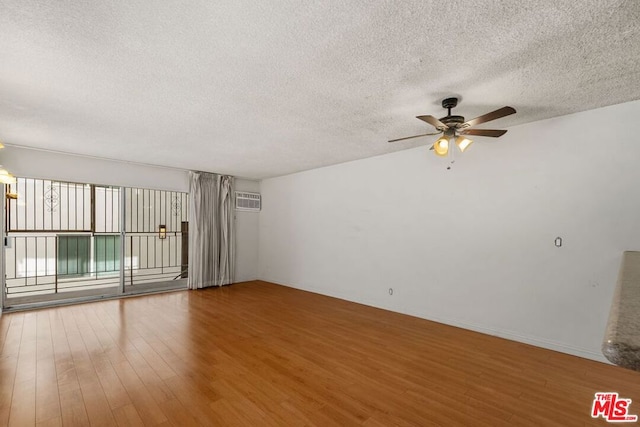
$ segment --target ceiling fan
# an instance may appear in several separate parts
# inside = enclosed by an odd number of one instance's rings
[[[448,110],[448,116],[438,119],[430,115],[425,115],[417,116],[418,119],[430,124],[436,128],[437,132],[417,135],[390,140],[387,142],[391,143],[424,136],[444,134],[435,141],[431,148],[438,156],[446,156],[449,152],[449,144],[454,141],[462,153],[474,142],[465,135],[483,136],[486,137],[499,137],[505,134],[508,130],[480,129],[472,129],[474,126],[494,120],[516,113],[514,108],[507,106],[465,122],[464,117],[451,114],[451,109],[456,107],[458,102],[458,98],[453,97],[442,100],[442,107]]]

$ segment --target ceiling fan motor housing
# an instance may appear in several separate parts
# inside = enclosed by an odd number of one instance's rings
[[[456,128],[463,124],[464,122],[464,116],[450,115],[440,119],[440,121],[446,125],[450,128]]]
[[[454,129],[458,127],[464,123],[464,117],[455,115],[451,115],[451,109],[457,106],[458,102],[458,98],[454,97],[450,97],[452,98],[447,98],[442,101],[442,107],[448,109],[448,115],[439,120],[448,127]]]

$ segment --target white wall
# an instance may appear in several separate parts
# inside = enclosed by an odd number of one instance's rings
[[[129,163],[34,150],[18,147],[7,146],[0,153],[1,164],[14,175],[31,178],[52,179],[83,183],[126,186],[164,190],[188,192],[188,173],[181,170],[140,165],[140,164]]]
[[[622,252],[640,249],[640,147],[637,130],[632,126],[640,115],[640,101],[514,127],[499,141],[481,137],[447,172],[445,159],[437,158],[424,147],[261,181],[263,209],[260,215],[260,278],[265,280],[459,326],[603,361],[600,349]],[[561,248],[554,247],[554,239],[559,236],[564,240]]]
[[[235,282],[239,282],[258,279],[259,221],[259,213],[255,212],[241,211],[234,211],[236,222],[236,273]],[[235,190],[242,191],[260,193],[260,183],[256,181],[242,180],[235,180]]]
[[[14,175],[23,177],[60,180],[74,182],[134,187],[189,192],[188,172],[181,170],[78,156],[34,150],[19,147],[7,146],[0,153],[0,163]],[[236,215],[237,251],[236,281],[252,280],[257,278],[258,252],[258,214],[238,211]],[[236,189],[247,191],[259,191],[259,182],[240,179],[236,179]]]

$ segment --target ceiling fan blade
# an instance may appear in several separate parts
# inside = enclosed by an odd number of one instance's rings
[[[502,130],[482,129],[466,129],[459,132],[459,134],[464,135],[471,135],[491,137],[499,137],[505,134],[508,130]]]
[[[511,107],[507,106],[494,111],[480,116],[475,118],[468,121],[461,126],[465,128],[475,126],[482,123],[488,122],[494,120],[516,113],[516,110]]]
[[[439,130],[444,130],[448,129],[448,126],[443,123],[439,120],[433,116],[429,115],[423,115],[415,117],[430,124]]]
[[[434,133],[429,133],[418,135],[401,138],[390,140],[387,142],[391,143],[409,139],[421,137],[426,136],[431,136],[440,134],[442,132],[436,132]]]

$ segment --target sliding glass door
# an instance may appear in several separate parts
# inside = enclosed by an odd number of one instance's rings
[[[188,259],[188,193],[134,188],[125,188],[125,269],[125,291],[143,291],[186,287]]]
[[[188,197],[186,193],[144,189],[116,187],[38,179],[18,178],[16,184],[6,188],[8,193],[17,194],[17,198],[6,198],[5,224],[6,234],[4,251],[5,263],[4,299],[5,306],[50,302],[68,299],[113,296],[120,294],[186,287],[186,268],[188,264],[187,238]]]

